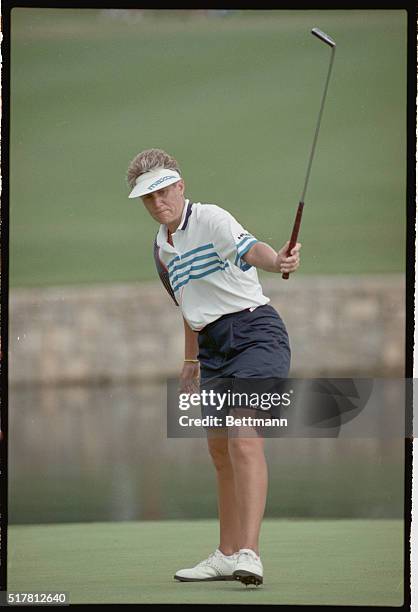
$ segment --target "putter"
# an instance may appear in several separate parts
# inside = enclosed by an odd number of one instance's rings
[[[331,37],[317,28],[313,28],[311,31],[312,34],[331,47],[331,55],[325,86],[320,108],[312,147],[308,163],[308,166],[302,193],[299,203],[295,219],[288,249],[285,256],[289,256],[297,241],[299,231],[302,217],[306,192],[311,169],[312,162],[316,146],[323,110],[334,59],[336,43]],[[289,279],[289,273],[282,273],[282,279]]]

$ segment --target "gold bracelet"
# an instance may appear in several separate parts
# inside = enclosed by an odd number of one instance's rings
[[[199,363],[199,360],[197,359],[184,359],[184,362],[191,363]]]

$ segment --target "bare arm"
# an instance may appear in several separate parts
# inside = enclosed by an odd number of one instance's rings
[[[289,257],[285,256],[289,245],[289,240],[277,253],[272,247],[265,243],[259,242],[253,245],[243,257],[248,264],[264,270],[270,272],[290,273],[295,271],[299,266],[300,259],[299,252],[301,248],[301,244],[297,243],[293,249]]]
[[[185,340],[185,359],[197,359],[198,351],[198,332],[193,331],[190,327],[185,319],[183,317]]]

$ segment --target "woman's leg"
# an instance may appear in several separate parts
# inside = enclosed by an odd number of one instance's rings
[[[212,434],[208,431],[208,445],[210,454],[216,470],[218,495],[218,509],[220,525],[220,541],[219,548],[223,554],[230,555],[238,551],[240,547],[240,514],[237,507],[236,490],[234,479],[234,473],[229,453],[228,444],[228,436],[226,430],[220,430]]]
[[[258,435],[256,431],[247,427],[240,429],[234,427],[228,441],[229,454],[232,466],[236,500],[236,516],[240,517],[241,530],[239,544],[239,548],[248,548],[254,550],[259,556],[259,535],[266,502],[268,483],[268,474],[267,465],[264,453],[264,438]],[[251,411],[245,411],[246,416]]]

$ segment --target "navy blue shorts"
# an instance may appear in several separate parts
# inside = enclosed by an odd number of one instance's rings
[[[224,315],[201,330],[198,337],[201,380],[201,389],[211,389],[221,393],[233,388],[234,391],[248,390],[252,385],[251,378],[256,385],[262,379],[276,380],[288,378],[291,352],[286,328],[281,318],[275,309],[268,304],[258,307],[252,311],[247,310]],[[229,413],[226,406],[216,414],[222,416]],[[202,416],[213,413],[202,405]]]

